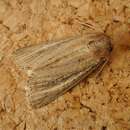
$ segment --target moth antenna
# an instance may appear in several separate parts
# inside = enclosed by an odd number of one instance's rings
[[[90,20],[88,20],[85,22],[77,18],[76,20],[78,23],[79,24],[87,28],[88,29],[90,29],[92,31],[99,32],[97,33],[102,32],[103,34],[103,30],[98,26],[99,25]]]

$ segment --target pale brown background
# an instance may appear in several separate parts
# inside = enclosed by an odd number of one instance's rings
[[[58,0],[0,0],[0,130],[130,130],[130,0]],[[48,41],[65,38],[71,36],[84,33],[87,28],[77,22],[77,18],[84,23],[88,20],[90,20],[98,24],[105,33],[112,38],[114,49],[112,54],[110,63],[105,67],[100,77],[95,79],[95,75],[91,76],[67,93],[45,107],[37,110],[33,110],[28,106],[25,94],[25,80],[24,76],[11,61],[10,57],[13,51],[20,48],[45,41]]]

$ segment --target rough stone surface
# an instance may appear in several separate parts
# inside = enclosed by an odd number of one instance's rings
[[[0,0],[0,130],[130,130],[130,0],[58,0]],[[98,79],[94,75],[84,80],[84,81],[67,93],[48,105],[38,110],[33,110],[28,106],[25,94],[25,77],[21,71],[17,70],[15,65],[11,62],[10,57],[13,51],[19,48],[42,42],[64,38],[66,37],[84,33],[87,28],[83,25],[87,20],[95,22],[106,34],[112,38],[114,49],[112,54],[110,63],[105,67]]]

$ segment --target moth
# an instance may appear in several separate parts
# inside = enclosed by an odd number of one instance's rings
[[[109,60],[110,54],[112,50],[112,46],[110,38],[103,33],[89,33],[87,34],[73,37],[62,40],[56,42],[52,42],[25,47],[15,51],[13,54],[13,56],[15,63],[19,66],[26,72],[28,76],[27,87],[27,95],[30,105],[34,108],[39,108],[51,102],[57,98],[62,95],[70,89],[75,86],[84,79],[90,74],[94,71],[103,66]]]

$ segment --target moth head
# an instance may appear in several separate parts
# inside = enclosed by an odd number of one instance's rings
[[[92,39],[94,40],[90,41],[91,46],[93,46],[93,48],[94,56],[99,58],[108,59],[110,57],[110,53],[111,53],[113,48],[111,43],[111,39],[107,36],[104,34],[98,34],[94,35]]]

